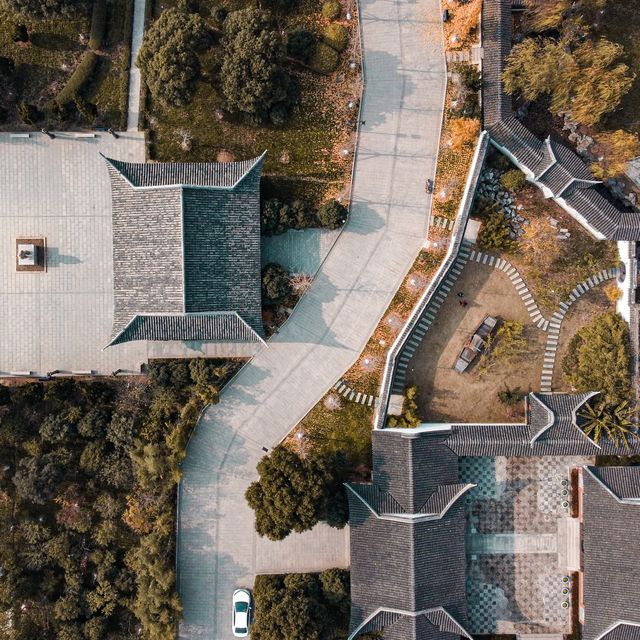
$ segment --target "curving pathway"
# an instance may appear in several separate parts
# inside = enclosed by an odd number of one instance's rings
[[[223,391],[220,404],[205,411],[188,448],[179,495],[178,511],[177,576],[185,616],[179,637],[218,640],[230,637],[230,598],[237,586],[251,586],[266,550],[253,531],[253,515],[243,498],[247,486],[256,476],[255,466],[265,451],[277,444],[355,361],[424,242],[428,228],[429,199],[424,190],[425,179],[434,175],[446,79],[439,0],[419,0],[410,3],[388,0],[361,0],[360,12],[363,35],[363,61],[367,82],[361,115],[362,122],[356,160],[350,221],[320,268],[313,285],[288,322]],[[324,553],[327,538],[319,526],[307,535],[304,546],[293,536],[275,546],[286,558],[289,566],[305,567],[313,557],[317,565],[335,563],[334,557]],[[279,570],[275,560],[268,570]]]

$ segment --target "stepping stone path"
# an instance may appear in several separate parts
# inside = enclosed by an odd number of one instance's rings
[[[441,284],[436,290],[409,335],[398,357],[395,374],[393,378],[392,393],[397,394],[404,393],[407,367],[416,350],[435,319],[438,311],[460,275],[471,254],[471,248],[469,243],[463,241],[456,259],[445,276]]]
[[[470,260],[474,260],[478,263],[486,265],[500,270],[507,274],[524,304],[533,322],[541,330],[546,331],[550,324],[550,322],[544,318],[533,297],[516,268],[509,262],[496,256],[491,255],[480,251],[472,250],[470,256]]]
[[[616,267],[611,269],[603,270],[597,274],[588,278],[584,281],[576,286],[566,301],[560,303],[559,310],[554,313],[549,323],[547,343],[544,356],[543,369],[541,379],[541,392],[547,393],[552,391],[552,382],[559,338],[562,322],[571,305],[591,289],[596,286],[608,280],[616,278],[618,274]]]
[[[446,229],[450,231],[453,229],[455,222],[454,220],[449,219],[439,216],[432,216],[432,223],[434,226]]]
[[[345,381],[341,379],[333,387],[337,392],[348,400],[371,407],[372,406],[377,406],[378,399],[372,395],[359,392],[352,389]]]

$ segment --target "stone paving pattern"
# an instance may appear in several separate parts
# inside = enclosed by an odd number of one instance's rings
[[[428,229],[429,197],[424,190],[425,179],[434,177],[446,79],[439,1],[423,0],[413,3],[395,3],[388,0],[364,0],[360,6],[363,40],[363,60],[367,83],[362,107],[360,136],[356,159],[351,214],[348,223],[322,265],[311,288],[282,328],[223,391],[220,403],[203,414],[188,448],[180,491],[177,557],[178,585],[185,614],[179,637],[220,640],[231,637],[229,611],[231,594],[238,586],[251,587],[257,570],[252,513],[243,499],[247,486],[256,476],[255,466],[265,451],[280,441],[323,396],[357,358],[424,243]],[[296,555],[302,564],[313,554],[320,565],[334,563],[334,556],[324,556],[311,535],[306,549]]]
[[[563,506],[563,491],[568,491],[569,467],[594,463],[592,458],[461,458],[460,481],[478,484],[466,497],[468,558],[467,575],[468,609],[470,632],[474,634],[506,633],[569,633],[571,625],[570,609],[564,609],[561,603],[569,598],[562,594],[566,572],[562,567],[562,548],[557,542],[559,523],[568,516],[568,509]],[[510,547],[516,551],[496,553]]]
[[[107,375],[119,368],[139,373],[141,363],[146,362],[146,349],[141,342],[101,351],[110,340],[113,318],[111,193],[106,164],[99,153],[124,160],[141,163],[145,157],[144,136],[137,133],[121,134],[118,140],[106,133],[96,133],[96,138],[77,138],[71,133],[57,133],[53,140],[36,131],[28,138],[12,138],[10,134],[0,134],[0,226],[2,230],[0,249],[0,375],[16,371],[31,371],[43,374],[55,370],[78,371],[93,370]],[[17,236],[45,237],[47,242],[47,272],[15,272],[15,240]]]

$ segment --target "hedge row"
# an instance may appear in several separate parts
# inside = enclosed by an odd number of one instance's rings
[[[94,51],[101,49],[106,27],[106,15],[107,9],[106,0],[94,0],[90,31],[89,48]]]
[[[63,88],[56,97],[55,100],[59,105],[65,105],[72,101],[91,77],[97,63],[98,57],[93,51],[90,50],[85,52],[79,64]]]

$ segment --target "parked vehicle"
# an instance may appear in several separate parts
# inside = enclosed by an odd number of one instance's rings
[[[434,190],[434,184],[433,180],[429,179],[427,179],[425,185],[425,191],[430,194],[432,194]]]
[[[232,629],[234,637],[248,637],[249,631],[251,612],[251,596],[248,590],[244,589],[236,589],[233,594],[233,600]]]
[[[491,316],[487,316],[465,345],[457,360],[454,368],[459,373],[466,371],[469,366],[485,349],[489,338],[497,325],[497,319]]]

